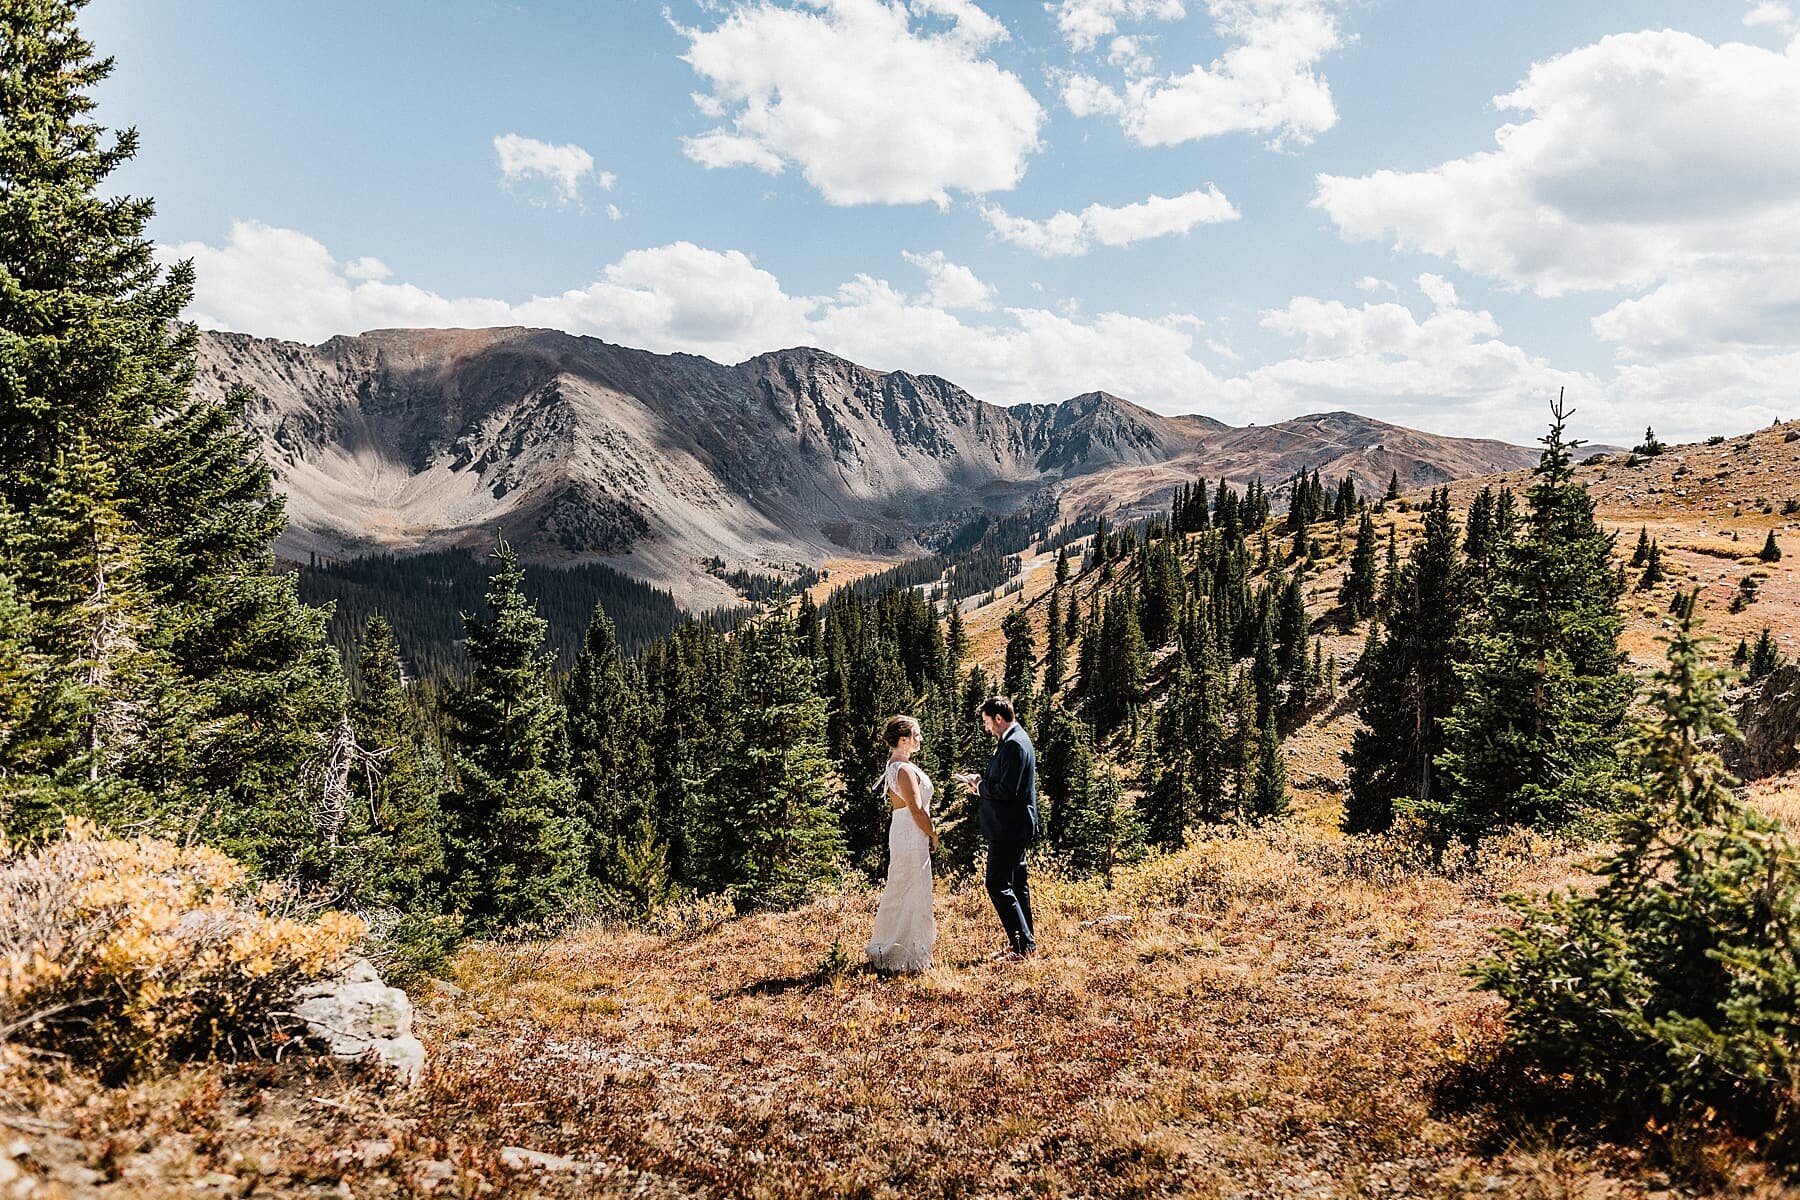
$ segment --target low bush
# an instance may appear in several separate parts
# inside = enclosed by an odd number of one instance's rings
[[[284,1002],[298,985],[339,970],[365,932],[365,922],[350,914],[328,911],[308,920],[287,891],[274,885],[249,886],[243,866],[219,851],[146,838],[110,839],[84,820],[71,820],[62,838],[0,856],[0,1036],[55,1047],[119,1075],[154,1068],[179,1055],[248,1052],[282,1035]]]

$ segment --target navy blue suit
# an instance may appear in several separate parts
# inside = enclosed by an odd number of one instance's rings
[[[1035,948],[1025,853],[1029,844],[1039,833],[1036,779],[1035,750],[1022,726],[1014,722],[1001,737],[978,787],[978,821],[988,848],[986,887],[1014,950],[1023,954]]]

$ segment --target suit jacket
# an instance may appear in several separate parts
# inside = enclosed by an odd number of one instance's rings
[[[990,844],[1005,842],[1026,843],[1039,835],[1035,750],[1023,727],[1015,722],[1000,739],[977,789],[979,798],[978,816],[981,833]]]

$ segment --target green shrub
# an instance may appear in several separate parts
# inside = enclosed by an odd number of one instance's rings
[[[1502,951],[1471,969],[1480,986],[1506,999],[1507,1047],[1525,1069],[1603,1103],[1589,1114],[1656,1119],[1713,1111],[1745,1132],[1766,1134],[1792,1152],[1800,1099],[1800,853],[1778,824],[1741,801],[1712,744],[1737,733],[1721,695],[1721,675],[1702,656],[1690,595],[1668,644],[1667,664],[1657,675],[1652,717],[1634,740],[1642,778],[1626,790],[1636,806],[1623,823],[1619,847],[1596,865],[1601,886],[1590,896],[1557,891],[1539,901],[1515,896],[1506,900],[1523,918],[1520,928],[1501,930]]]

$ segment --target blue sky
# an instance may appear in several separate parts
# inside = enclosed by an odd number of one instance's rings
[[[1800,415],[1800,24],[1786,3],[1442,3],[1334,0],[601,0],[587,4],[94,0],[83,25],[119,66],[101,92],[103,122],[140,128],[143,149],[118,186],[158,199],[153,233],[170,257],[193,257],[201,277],[192,315],[206,325],[306,341],[390,325],[538,324],[731,362],[767,348],[813,343],[877,368],[939,373],[994,402],[1047,401],[1101,387],[1163,411],[1204,411],[1241,424],[1342,407],[1436,431],[1532,439],[1557,386],[1569,387],[1589,439],[1621,441],[1653,421],[1664,436],[1693,437]]]

